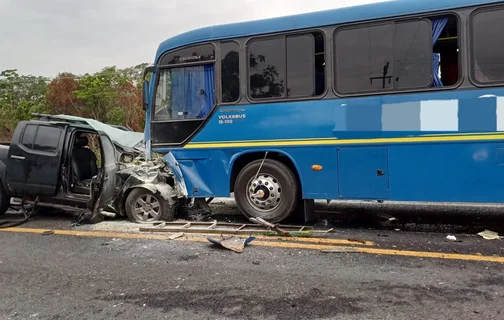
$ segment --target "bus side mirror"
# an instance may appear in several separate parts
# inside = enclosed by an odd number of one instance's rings
[[[143,110],[147,110],[148,106],[149,87],[149,83],[148,81],[144,81],[143,86],[142,96],[143,106]]]

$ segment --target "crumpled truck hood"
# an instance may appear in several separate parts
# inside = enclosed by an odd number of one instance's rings
[[[87,124],[97,131],[102,131],[106,133],[113,142],[123,147],[128,148],[134,148],[142,151],[146,150],[143,142],[144,140],[144,133],[142,132],[125,131],[103,123],[99,121],[92,119],[74,116],[66,115],[57,115],[53,118],[59,118],[65,120],[78,121]]]
[[[183,175],[177,161],[171,153],[166,153],[163,160],[154,159],[141,164],[137,161],[134,167],[127,165],[127,168],[117,174],[125,176],[134,176],[138,183],[143,180],[147,184],[149,180],[154,181],[157,179],[157,171],[165,167],[170,168],[178,183],[174,185],[178,195],[187,196],[188,194]],[[122,130],[93,119],[67,115],[58,115],[54,116],[63,120],[78,121],[88,125],[96,130],[105,132],[115,144],[126,149],[134,149],[145,155],[144,133]],[[153,158],[158,157],[154,153]]]

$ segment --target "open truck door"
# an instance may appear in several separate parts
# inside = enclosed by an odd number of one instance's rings
[[[119,169],[118,158],[117,152],[115,147],[108,135],[102,131],[98,131],[100,139],[101,153],[101,169],[96,179],[93,179],[92,187],[92,200],[93,220],[100,214],[102,210],[107,208],[111,203],[115,197],[117,190],[117,173]]]

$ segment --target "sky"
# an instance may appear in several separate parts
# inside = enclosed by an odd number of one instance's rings
[[[54,77],[61,72],[71,72],[75,74],[94,73],[108,66],[116,66],[122,68],[153,61],[156,49],[160,42],[179,33],[206,26],[280,16],[375,2],[378,0],[189,0],[0,0],[0,70],[17,69],[19,73],[48,77]]]

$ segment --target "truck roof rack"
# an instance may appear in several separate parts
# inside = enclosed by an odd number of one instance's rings
[[[56,115],[45,114],[41,113],[32,113],[32,117],[37,118],[42,121],[47,121],[64,122],[77,124],[88,125],[87,123],[81,120],[74,120],[65,118],[61,118]],[[129,131],[133,132],[135,130],[133,130],[128,126],[106,124],[117,129],[119,129],[125,131]]]
[[[84,123],[81,121],[77,120],[73,120],[61,118],[57,116],[48,114],[36,113],[32,113],[32,117],[37,118],[42,121],[55,121],[60,122],[79,123]]]

